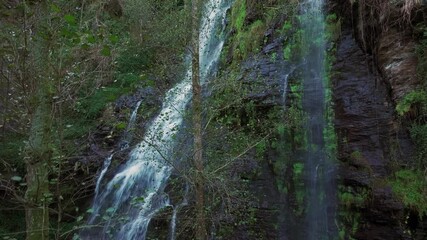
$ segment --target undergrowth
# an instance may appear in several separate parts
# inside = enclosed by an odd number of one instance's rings
[[[403,169],[398,171],[397,171],[392,179],[390,179],[390,183],[395,194],[402,200],[405,205],[418,212],[420,218],[427,213],[427,181],[424,172],[419,170],[407,169]]]

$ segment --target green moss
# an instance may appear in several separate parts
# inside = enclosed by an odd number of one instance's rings
[[[407,94],[397,103],[396,110],[399,115],[402,116],[409,112],[412,109],[410,108],[414,106],[419,103],[425,112],[427,100],[427,92],[424,90],[417,90],[410,92]]]
[[[331,79],[334,74],[333,70],[333,65],[335,61],[336,49],[335,47],[327,51],[325,65],[325,75],[323,80],[325,86],[325,93],[324,93],[326,105],[326,110],[324,114],[325,121],[325,127],[323,130],[323,134],[325,141],[326,152],[329,160],[335,161],[337,152],[338,144],[337,136],[335,130],[335,123],[334,125],[335,113],[333,108],[332,89],[332,83]],[[334,45],[337,40],[341,32],[341,25],[340,21],[335,14],[331,14],[327,16],[326,25],[326,39]],[[329,37],[332,35],[336,35],[337,37]]]
[[[249,26],[247,30],[240,30],[235,37],[235,41],[234,41],[237,45],[237,50],[233,58],[237,61],[247,58],[249,55],[249,53],[254,53],[258,51],[263,38],[266,25],[261,20],[257,20]]]
[[[288,20],[287,21],[286,20],[279,31],[281,35],[284,35],[289,33],[289,32],[292,28],[292,22]]]
[[[287,44],[289,45],[286,45],[283,51],[283,56],[285,60],[289,60],[291,59],[292,49],[291,45]]]
[[[238,31],[242,30],[246,16],[246,0],[236,0],[232,9],[232,26]]]
[[[292,164],[293,175],[292,180],[293,186],[294,184],[295,194],[294,192],[296,203],[296,207],[294,210],[294,214],[295,212],[296,216],[301,216],[304,212],[305,209],[304,200],[306,196],[306,190],[303,178],[304,164],[304,163],[299,162]]]
[[[115,126],[116,129],[118,130],[122,130],[126,129],[127,125],[125,122],[118,122]]]
[[[326,16],[326,27],[325,31],[326,35],[326,39],[333,42],[338,40],[341,34],[341,19],[339,19],[335,13],[333,13]]]
[[[359,208],[363,207],[365,203],[368,199],[369,193],[368,195],[368,190],[364,188],[358,188],[354,189],[353,187],[346,187],[340,186],[339,189],[339,197],[338,197],[340,204],[341,204],[348,208],[355,207],[355,208]]]
[[[304,166],[304,164],[302,163],[295,163],[293,166],[294,179],[295,178],[299,178],[303,172]]]
[[[423,172],[416,170],[405,169],[398,171],[394,174],[394,178],[390,179],[390,183],[392,187],[393,191],[403,202],[406,206],[418,212],[420,217],[427,214],[427,181]]]
[[[357,187],[344,186],[340,185],[338,188],[339,212],[338,210],[339,221],[338,225],[339,231],[339,238],[337,238],[341,240],[348,239],[355,239],[352,237],[356,233],[359,227],[360,223],[360,209],[364,207],[366,202],[369,200],[369,190],[365,188]]]

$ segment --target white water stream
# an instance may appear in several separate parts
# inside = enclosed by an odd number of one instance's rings
[[[138,101],[132,113],[124,135],[121,141],[126,144],[124,144],[120,146],[120,150],[124,150],[128,148],[132,137],[132,130],[134,127],[136,120],[138,110],[141,104],[141,101]],[[100,173],[96,183],[95,191],[95,195],[94,199],[98,199],[97,198],[99,194],[99,190],[103,179],[111,164],[112,159],[114,155],[114,153],[110,154],[105,160],[103,164],[103,167]]]
[[[88,223],[88,225],[98,225],[81,234],[83,239],[145,239],[150,220],[159,210],[169,205],[169,198],[164,192],[165,184],[173,170],[175,137],[179,130],[183,120],[183,114],[191,98],[191,64],[188,63],[186,77],[178,84],[166,93],[161,112],[152,122],[148,128],[142,142],[133,149],[126,164],[119,169],[117,173],[104,188],[100,190],[96,197]],[[223,31],[228,4],[223,0],[209,0],[205,6],[200,33],[200,50],[201,80],[203,84],[210,75],[214,73],[224,42],[223,36],[217,34]]]

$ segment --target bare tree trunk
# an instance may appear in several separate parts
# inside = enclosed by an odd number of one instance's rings
[[[195,188],[196,194],[196,239],[200,240],[207,239],[206,224],[206,220],[204,208],[204,182],[203,173],[204,169],[202,145],[202,101],[200,79],[199,47],[200,23],[200,0],[193,0],[192,4],[192,75],[193,101],[193,120],[194,142],[194,150],[193,159],[196,170]]]
[[[49,69],[49,56],[50,42],[46,39],[40,39],[40,44],[36,46],[35,51],[39,51],[40,55],[39,59],[32,59],[38,61],[37,74],[30,76],[25,66],[30,59],[25,58],[22,66],[23,70],[23,76],[26,82],[34,83],[33,87],[37,89],[35,93],[36,104],[29,105],[29,109],[34,108],[28,142],[25,150],[25,159],[27,171],[26,179],[27,185],[27,190],[25,194],[26,203],[26,240],[49,240],[49,204],[52,200],[52,195],[49,190],[49,169],[51,164],[52,154],[52,122],[54,89],[52,87],[51,69]],[[36,28],[42,29],[42,25],[48,25],[44,17],[48,12],[48,3],[43,1],[36,10],[40,16],[37,17]]]
[[[48,206],[51,196],[49,189],[49,182],[48,178],[49,172],[49,164],[51,157],[50,143],[51,141],[51,109],[50,98],[45,93],[47,86],[43,86],[38,96],[39,102],[36,111],[32,120],[32,124],[29,141],[26,150],[26,159],[27,173],[26,178],[27,184],[26,199],[27,203],[26,210],[27,240],[45,240],[49,239],[49,215]]]

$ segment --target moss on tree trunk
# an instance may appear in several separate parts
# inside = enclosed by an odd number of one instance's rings
[[[49,191],[49,165],[51,158],[51,151],[50,147],[51,139],[51,104],[49,94],[49,84],[44,80],[45,84],[39,89],[38,105],[35,113],[33,117],[30,135],[26,150],[26,158],[27,174],[26,178],[27,184],[26,198],[27,202],[26,212],[27,240],[41,240],[48,239],[49,227],[49,215],[48,206],[51,195]]]

